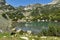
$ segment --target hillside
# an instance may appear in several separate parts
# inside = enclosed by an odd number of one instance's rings
[[[4,28],[6,26],[7,27],[9,22],[10,21],[15,22],[27,22],[28,20],[28,22],[32,21],[45,20],[46,21],[47,19],[47,21],[60,22],[60,3],[53,4],[45,5],[39,4],[39,3],[25,6],[19,6],[18,8],[14,8],[14,7],[8,4],[6,4],[5,0],[0,0],[0,17],[1,15],[0,20],[1,24],[2,26],[4,23],[5,26],[3,26]],[[2,27],[1,25],[1,27],[0,28],[2,28]],[[22,20],[23,21],[21,21],[21,20]],[[11,26],[11,23],[10,24]]]

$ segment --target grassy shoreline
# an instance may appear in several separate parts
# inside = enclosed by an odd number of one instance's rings
[[[17,34],[13,35],[5,34],[0,34],[0,40],[60,40],[60,37],[52,36],[41,36],[29,34],[23,34],[25,35]]]
[[[5,37],[1,37],[0,40],[60,40],[60,37],[56,37],[50,36],[45,36],[37,37],[33,36],[29,37],[23,36],[17,37],[9,36],[11,37],[3,36]]]

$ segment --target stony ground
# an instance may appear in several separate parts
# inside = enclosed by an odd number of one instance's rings
[[[4,37],[0,38],[0,40],[60,40],[60,38],[58,37],[48,37],[44,36],[38,37],[27,37],[23,36],[21,37]]]
[[[41,36],[33,35],[29,34],[28,36],[28,34],[20,35],[15,34],[17,35],[10,35],[4,34],[6,35],[1,36],[3,35],[0,35],[0,40],[60,40],[60,37],[48,36]]]

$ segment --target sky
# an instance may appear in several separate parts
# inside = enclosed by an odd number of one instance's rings
[[[21,6],[25,6],[30,4],[34,4],[38,3],[42,4],[46,4],[52,1],[53,0],[6,0],[7,3],[15,7]]]

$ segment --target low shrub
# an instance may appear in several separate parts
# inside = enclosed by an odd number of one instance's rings
[[[60,27],[56,27],[55,25],[55,27],[51,26],[52,27],[48,27],[48,29],[43,29],[40,33],[40,35],[45,36],[60,36]]]

